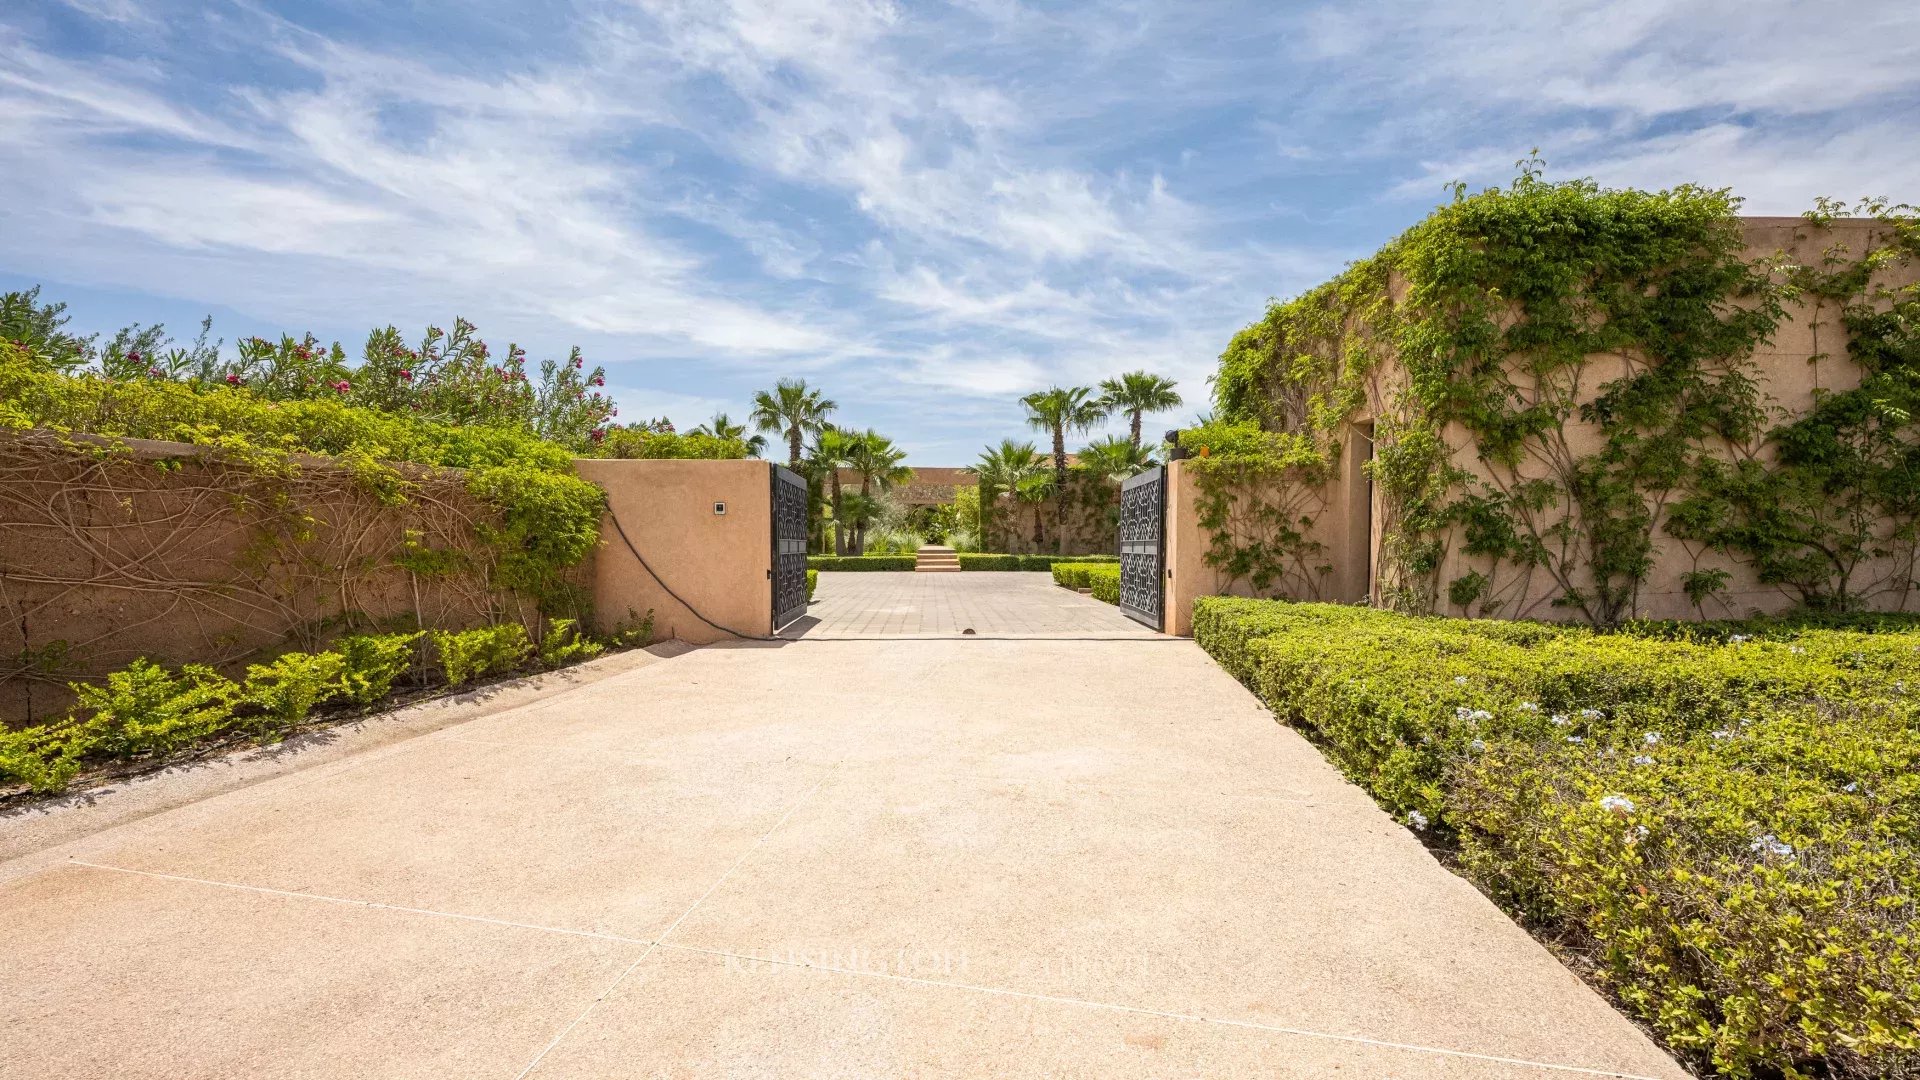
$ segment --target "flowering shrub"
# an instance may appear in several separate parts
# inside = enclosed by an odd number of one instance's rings
[[[751,447],[741,438],[723,437],[700,431],[681,434],[662,422],[611,427],[597,437],[587,456],[606,458],[637,459],[743,459],[752,455]]]
[[[1610,633],[1538,624],[1417,618],[1361,608],[1212,597],[1196,603],[1195,638],[1288,722],[1310,732],[1342,770],[1410,825],[1458,840],[1462,868],[1494,896],[1592,958],[1598,976],[1677,1051],[1728,1075],[1904,1075],[1920,1066],[1920,940],[1913,937],[1920,834],[1920,628],[1888,618],[1881,633],[1771,620],[1679,631],[1663,624]]]

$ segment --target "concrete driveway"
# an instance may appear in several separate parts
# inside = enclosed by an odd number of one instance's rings
[[[843,639],[885,637],[952,637],[969,630],[982,637],[1106,639],[1157,637],[1159,632],[1126,616],[1115,606],[1058,586],[1047,572],[974,572],[946,573],[822,571],[817,597],[805,616],[785,629],[780,636],[791,639]]]
[[[1636,1030],[1322,761],[1187,641],[913,640],[715,646],[586,684],[532,703],[156,814],[0,866],[0,1075],[26,1077],[833,1077],[1546,1077],[1571,1073],[1681,1078],[1683,1074]]]

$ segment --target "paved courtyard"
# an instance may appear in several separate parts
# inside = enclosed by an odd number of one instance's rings
[[[822,571],[817,596],[807,615],[784,630],[782,637],[813,639],[885,637],[953,636],[971,628],[978,637],[1109,638],[1155,638],[1156,631],[1123,615],[1117,607],[1060,587],[1044,572],[981,572],[939,573]]]
[[[1282,726],[1189,641],[1157,640],[812,640],[713,647],[558,690],[547,697],[141,818],[0,865],[0,1074],[25,1077],[893,1078],[1252,1077],[1546,1078],[1571,1074],[1684,1077],[1645,1037]]]

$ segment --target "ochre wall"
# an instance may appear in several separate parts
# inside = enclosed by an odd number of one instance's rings
[[[580,459],[574,463],[579,474],[607,491],[609,513],[602,526],[602,543],[594,567],[593,598],[596,621],[603,631],[652,611],[654,635],[701,644],[734,639],[736,634],[756,638],[771,634],[771,466],[766,461]],[[628,549],[620,530],[646,562],[646,568]],[[726,514],[715,514],[714,503],[725,502]]]
[[[460,471],[400,466],[413,485],[403,506],[384,505],[324,458],[296,457],[297,473],[283,481],[222,461],[197,445],[150,440],[66,439],[46,433],[0,434],[0,723],[35,723],[63,716],[74,699],[69,682],[98,680],[142,657],[170,665],[201,662],[237,676],[247,665],[290,650],[312,650],[344,633],[402,626],[460,629],[515,618],[536,629],[532,606],[512,594],[488,591],[478,574],[415,575],[395,564],[409,538],[431,549],[452,549],[480,561],[490,554],[473,536],[471,525],[494,517],[468,493]],[[263,543],[261,529],[306,534],[293,543]]]

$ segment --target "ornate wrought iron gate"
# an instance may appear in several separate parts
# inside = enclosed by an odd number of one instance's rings
[[[806,582],[808,526],[808,488],[805,480],[790,470],[776,464],[771,468],[772,544],[772,593],[773,627],[776,631],[805,614],[807,609]]]
[[[1157,630],[1163,629],[1164,533],[1166,487],[1164,467],[1157,467],[1125,480],[1121,493],[1119,525],[1119,553],[1121,569],[1120,608],[1128,616]]]

